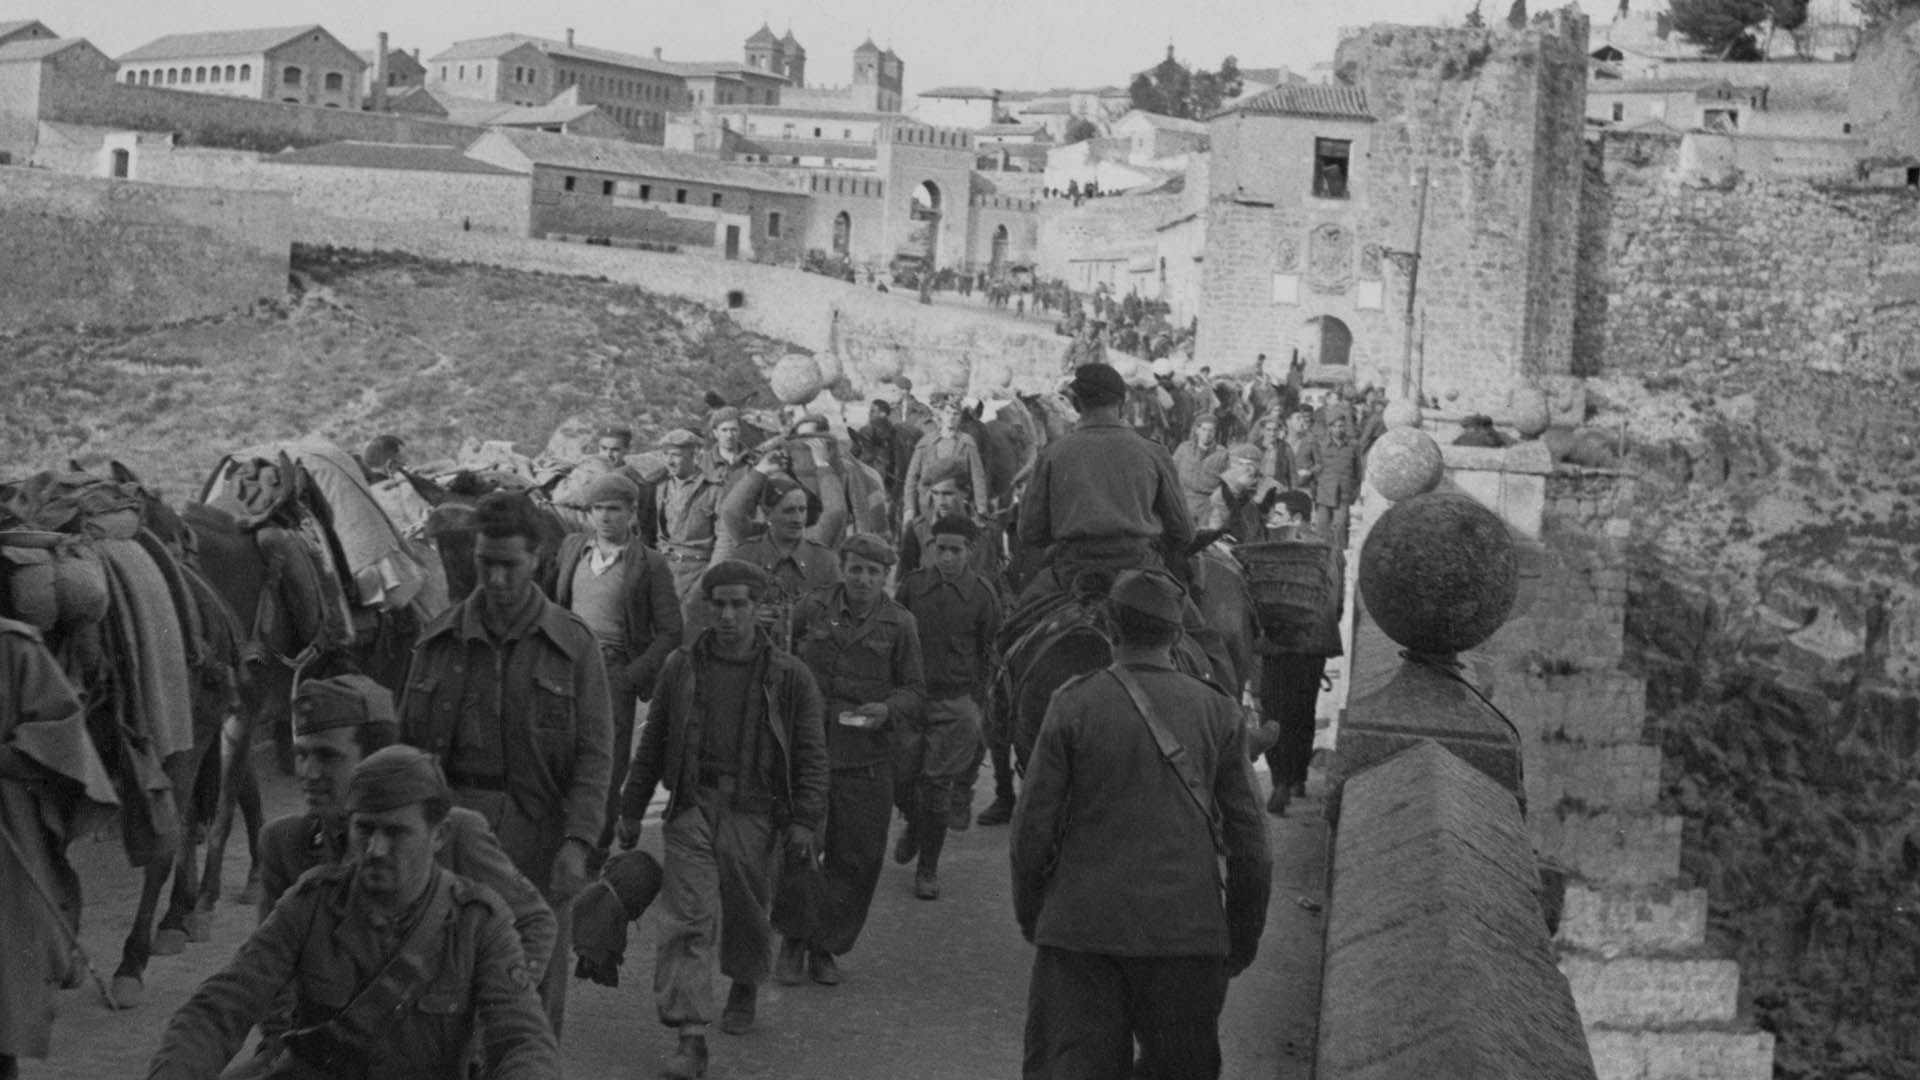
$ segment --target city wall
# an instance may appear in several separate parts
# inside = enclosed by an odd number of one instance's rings
[[[1039,203],[1037,235],[1037,276],[1063,280],[1076,287],[1083,287],[1078,280],[1080,261],[1092,258],[1105,258],[1128,251],[1149,252],[1154,249],[1156,228],[1181,214],[1183,195],[1117,196],[1086,200],[1076,207],[1069,200],[1051,199]]]
[[[14,256],[0,261],[0,293],[10,301],[0,307],[0,330],[37,325],[146,325],[212,315],[284,294],[289,269],[291,198],[279,193],[242,192],[75,178],[22,168],[0,168],[0,248]]]

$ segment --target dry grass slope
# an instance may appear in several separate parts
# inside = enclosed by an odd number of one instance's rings
[[[86,463],[117,457],[175,499],[192,495],[220,453],[256,442],[317,433],[355,450],[374,434],[394,431],[409,440],[414,461],[452,454],[464,437],[510,439],[536,452],[561,420],[576,415],[632,423],[643,439],[702,416],[701,393],[710,387],[732,400],[771,400],[753,359],[792,351],[792,345],[743,330],[724,314],[687,301],[605,281],[428,261],[406,256],[295,247],[294,286],[285,300],[215,319],[126,330],[59,329],[0,337],[0,477],[16,476],[77,458]]]

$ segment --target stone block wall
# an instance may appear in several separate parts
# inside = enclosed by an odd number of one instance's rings
[[[0,330],[37,325],[138,326],[212,315],[284,294],[289,269],[291,201],[285,194],[180,188],[123,181],[80,178],[21,168],[0,167],[0,248],[14,256],[0,261],[0,294],[9,298],[0,308]]]
[[[1181,215],[1181,195],[1122,195],[1084,201],[1078,208],[1067,200],[1045,200],[1039,204],[1035,271],[1041,278],[1059,278],[1079,288],[1077,260],[1125,251],[1151,252],[1156,227]]]

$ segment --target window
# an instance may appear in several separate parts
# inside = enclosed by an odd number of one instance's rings
[[[139,79],[138,74],[130,69],[126,74],[125,82],[129,85],[136,85]]]
[[[442,81],[446,81],[448,77],[448,69],[446,65],[443,65],[440,70],[440,78]]]
[[[853,132],[851,128],[843,130],[843,139],[851,141],[853,138]]]
[[[1853,130],[1853,125],[1849,122],[1842,125],[1843,134],[1851,134]]]
[[[576,190],[577,178],[571,175],[563,176],[563,191],[572,192]]]
[[[610,197],[615,194],[615,183],[611,180],[604,180],[602,183],[602,195]]]
[[[1920,189],[1920,167],[1913,167],[1911,166],[1906,169],[1906,186],[1911,189]]]
[[[822,137],[823,133],[823,129],[819,127],[815,127],[813,130],[813,137],[817,139]]]
[[[330,72],[325,75],[324,84],[325,89],[329,91],[339,91],[343,89],[343,77],[341,73],[335,72]]]
[[[207,69],[204,67],[199,67],[195,69],[195,83],[204,84],[207,80]]]
[[[678,204],[686,204],[689,191],[685,188],[677,188],[675,194],[675,202]]]
[[[175,85],[178,81],[178,69],[168,68],[166,75],[167,85]]]
[[[781,236],[782,216],[779,211],[769,211],[767,215],[767,235],[771,238],[777,238]]]
[[[710,194],[710,205],[716,208],[721,207],[723,198],[722,193],[716,192]]]
[[[464,81],[466,78],[464,65],[459,65],[457,69],[458,77],[459,81]]]
[[[641,184],[639,190],[639,198],[643,200],[651,200],[651,184]]]
[[[1312,193],[1316,197],[1336,199],[1349,198],[1348,176],[1351,142],[1346,140],[1315,138],[1315,168]]]
[[[232,65],[227,65],[225,69],[225,81],[230,83],[235,81],[236,77],[236,68]]]
[[[1728,133],[1737,132],[1739,125],[1739,111],[1735,109],[1707,109],[1704,114],[1702,127],[1711,132]]]
[[[222,82],[222,70],[217,64],[209,69],[209,82],[218,84]]]
[[[239,76],[241,81],[251,81],[251,68],[250,64],[242,64],[240,68]]]
[[[1617,102],[1612,104],[1610,108],[1611,120],[1614,122],[1619,122],[1624,120],[1625,110],[1624,103]]]
[[[283,84],[287,86],[297,86],[301,85],[302,73],[298,67],[289,66],[283,70]]]
[[[138,84],[142,86],[150,85],[150,71],[143,70],[138,73]]]

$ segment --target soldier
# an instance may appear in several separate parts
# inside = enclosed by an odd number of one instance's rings
[[[845,524],[845,499],[822,500],[783,472],[784,465],[776,455],[768,455],[748,469],[722,502],[722,528],[733,544],[732,557],[759,566],[770,578],[767,602],[758,606],[759,616],[780,648],[790,648],[790,616],[795,603],[808,592],[840,582],[840,565],[832,549],[809,535],[828,532]],[[823,485],[837,490],[837,479],[824,470],[817,474]],[[705,630],[704,610],[697,605],[691,622]],[[761,524],[748,520],[756,505],[765,521]],[[831,520],[823,507],[837,505]]]
[[[110,821],[118,802],[86,727],[81,699],[33,627],[0,617],[0,883],[0,926],[6,927],[5,962],[0,964],[0,1078],[11,1080],[18,1075],[17,1059],[47,1057],[57,989],[69,978],[80,900],[77,878],[65,859],[66,841],[93,831]]]
[[[996,589],[970,567],[970,549],[979,531],[970,518],[949,513],[932,521],[927,566],[902,577],[895,598],[915,619],[925,659],[927,695],[924,717],[899,724],[900,753],[896,770],[896,799],[906,821],[893,855],[898,864],[917,860],[915,896],[929,901],[939,897],[938,863],[955,806],[963,823],[971,813],[971,786],[984,752],[980,695],[992,669],[994,640],[1002,617]],[[964,804],[954,797],[964,791]]]
[[[1217,443],[1217,421],[1211,416],[1201,416],[1194,421],[1190,438],[1174,450],[1172,459],[1187,505],[1190,519],[1198,524],[1208,516],[1209,503],[1220,478],[1228,463],[1226,450]]]
[[[932,523],[939,518],[951,515],[962,516],[979,523],[975,515],[966,470],[960,462],[948,461],[942,469],[925,478],[927,513],[915,518],[903,532],[899,565],[901,578],[922,566],[932,543]],[[1005,560],[1000,548],[1001,529],[996,523],[980,527],[969,546],[970,566],[996,590],[1002,588]]]
[[[611,766],[612,727],[606,674],[594,633],[579,617],[543,597],[534,580],[541,554],[537,511],[525,494],[498,492],[482,498],[476,508],[474,561],[479,588],[428,625],[415,647],[400,708],[403,741],[436,754],[445,764],[457,800],[485,817],[519,870],[543,888],[558,920],[554,954],[563,957],[570,951],[570,901],[585,884],[587,862],[602,834]],[[557,1038],[564,1020],[566,963],[549,963],[541,988]]]
[[[1263,715],[1278,723],[1278,741],[1265,752],[1273,786],[1265,809],[1272,814],[1283,815],[1292,797],[1303,796],[1313,749],[1318,695],[1321,691],[1327,660],[1344,653],[1340,626],[1344,603],[1345,565],[1343,552],[1327,543],[1309,523],[1314,500],[1305,491],[1280,492],[1260,538],[1315,543],[1320,549],[1320,593],[1325,599],[1313,617],[1294,625],[1274,624],[1264,626],[1262,639],[1256,647],[1262,659],[1259,692]]]
[[[705,444],[693,431],[682,428],[669,431],[658,444],[667,453],[667,475],[657,490],[659,550],[670,566],[679,603],[689,605],[696,599],[701,578],[709,566],[728,557],[729,544],[721,544],[719,513],[725,484],[700,466],[700,453]]]
[[[701,461],[702,467],[722,489],[723,493],[754,464],[754,454],[742,443],[743,430],[740,410],[729,405],[714,409],[709,415],[708,426],[711,441],[705,449]]]
[[[434,853],[446,841],[452,794],[432,758],[398,745],[370,754],[353,772],[348,797],[354,858],[309,871],[292,887],[224,969],[204,982],[171,1020],[148,1070],[149,1080],[198,1080],[218,1075],[242,1044],[250,1027],[266,1017],[282,988],[291,986],[294,1027],[285,1034],[272,1075],[465,1080],[478,1033],[491,1077],[543,1080],[559,1075],[559,1056],[505,904],[495,893],[439,866]]]
[[[657,516],[655,486],[627,463],[634,437],[633,429],[624,425],[613,425],[599,430],[596,436],[598,454],[606,463],[611,474],[622,476],[635,485],[633,526],[649,547],[657,542],[656,526]],[[593,489],[590,485],[585,495],[583,508],[591,514]]]
[[[343,862],[349,850],[347,803],[352,773],[364,758],[395,743],[399,726],[389,691],[363,675],[345,675],[302,682],[293,700],[295,776],[306,805],[305,811],[276,819],[263,827],[260,837],[261,884],[260,921],[264,921],[284,893],[309,869]],[[447,816],[446,843],[435,855],[443,868],[493,890],[508,904],[529,970],[536,979],[544,972],[552,952],[556,916],[533,884],[514,866],[480,814],[455,806]]]
[[[547,594],[581,618],[594,633],[607,674],[613,727],[612,758],[616,772],[623,770],[631,754],[633,730],[639,703],[651,700],[654,681],[664,657],[681,643],[683,626],[680,604],[667,560],[638,536],[633,525],[637,493],[634,482],[618,473],[598,477],[588,489],[590,533],[569,533],[560,544]],[[590,867],[605,861],[619,809],[617,783],[609,782],[605,822]]]
[[[1303,486],[1313,493],[1315,505],[1313,525],[1333,547],[1345,550],[1351,506],[1358,498],[1363,466],[1360,449],[1354,438],[1353,420],[1348,409],[1342,404],[1332,408],[1326,422],[1326,436],[1312,442],[1298,463]]]
[[[884,537],[858,532],[841,544],[842,584],[812,592],[797,605],[793,617],[793,651],[813,673],[825,703],[828,754],[832,771],[819,871],[784,875],[776,899],[772,925],[784,936],[775,976],[793,984],[805,977],[828,987],[841,982],[836,958],[852,949],[864,924],[884,858],[893,800],[892,763],[896,755],[895,730],[919,720],[926,701],[922,654],[914,617],[884,594],[883,583],[897,556]]]
[[[961,403],[956,396],[942,391],[931,398],[937,429],[922,436],[913,449],[903,484],[904,497],[903,522],[910,522],[925,511],[925,494],[922,488],[928,477],[940,473],[947,464],[956,463],[965,469],[971,492],[980,493],[987,491],[987,480],[983,458],[974,436],[960,431]]]
[[[1038,947],[1030,982],[1024,1068],[1025,1077],[1218,1077],[1221,1065],[1217,1026],[1229,979],[1251,964],[1264,924],[1272,871],[1271,854],[1247,762],[1238,702],[1175,669],[1169,649],[1177,639],[1185,600],[1178,582],[1158,571],[1128,571],[1117,577],[1109,597],[1118,636],[1114,666],[1071,680],[1055,693],[1041,727],[1013,825],[1011,844],[1015,914],[1024,936]],[[1217,861],[1224,857],[1223,891]]]
[[[661,672],[658,695],[626,779],[620,835],[623,846],[634,845],[657,784],[671,792],[663,817],[666,880],[658,904],[661,923],[654,983],[659,1020],[679,1032],[678,1049],[665,1070],[670,1077],[702,1076],[709,1060],[705,1032],[714,1014],[711,974],[716,919],[719,923],[720,971],[733,982],[720,1023],[728,1034],[744,1034],[754,1023],[758,990],[772,960],[770,916],[778,848],[784,838],[789,858],[807,863],[826,810],[827,763],[819,691],[803,663],[773,647],[755,612],[770,586],[765,573],[748,562],[722,561],[703,574],[702,591],[712,627],[669,656]]]

